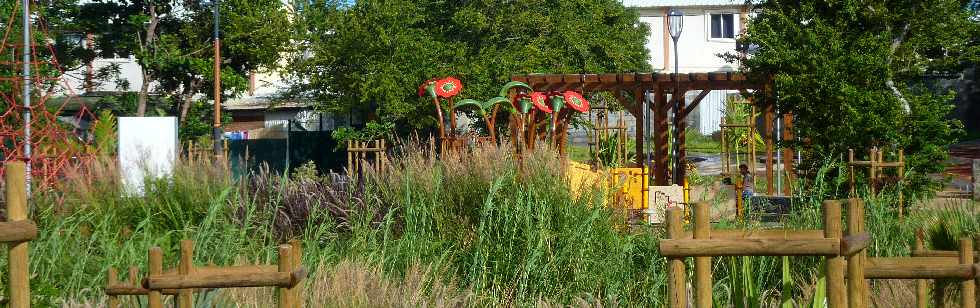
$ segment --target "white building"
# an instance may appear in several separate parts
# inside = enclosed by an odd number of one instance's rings
[[[745,0],[622,0],[623,5],[639,11],[640,21],[648,25],[650,32],[646,46],[650,53],[649,60],[653,69],[662,72],[673,72],[676,59],[679,73],[723,71],[737,71],[737,64],[729,63],[718,55],[736,52],[736,39],[745,27],[750,9]],[[704,135],[708,135],[719,130],[719,125],[728,96],[738,94],[733,91],[712,91],[689,116],[689,127],[697,130]],[[683,29],[677,45],[679,57],[674,52],[674,45],[667,29],[666,14],[672,7],[684,12]],[[687,92],[688,102],[697,94],[693,91]]]

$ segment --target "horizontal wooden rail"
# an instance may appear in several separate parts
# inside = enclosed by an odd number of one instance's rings
[[[370,153],[375,152],[383,152],[386,150],[382,148],[347,148],[348,152],[366,152]]]
[[[151,276],[146,279],[145,288],[152,290],[175,289],[214,288],[266,287],[281,287],[290,288],[298,284],[307,275],[307,271],[302,267],[292,272],[270,272],[248,273],[244,272],[224,273],[193,273],[185,276],[177,275],[171,275]]]
[[[958,260],[960,251],[935,250],[913,250],[911,254],[914,257],[943,257],[954,258]]]
[[[150,289],[124,284],[118,284],[106,287],[105,294],[109,296],[132,295],[149,295]],[[176,289],[165,289],[160,291],[165,295],[177,295],[180,291]]]
[[[192,273],[197,274],[204,274],[209,275],[213,274],[234,273],[272,272],[278,271],[278,265],[243,265],[223,267],[219,266],[210,265],[208,266],[193,267]],[[163,273],[164,276],[179,275],[179,272],[176,268],[168,270]]]
[[[722,256],[836,256],[841,254],[841,241],[833,238],[828,239],[791,240],[753,239],[703,239],[693,240],[681,239],[677,240],[669,239],[660,240],[660,251],[662,256],[669,257]]]
[[[148,250],[148,275],[139,282],[139,270],[135,267],[130,268],[128,283],[121,283],[114,267],[109,268],[105,293],[108,297],[108,308],[121,308],[119,296],[130,295],[146,295],[148,306],[152,308],[163,308],[162,295],[177,295],[174,302],[176,306],[194,308],[193,292],[197,289],[210,289],[256,287],[276,287],[278,308],[298,308],[303,306],[301,281],[306,278],[308,271],[301,265],[302,257],[302,242],[296,239],[278,246],[278,265],[246,265],[223,267],[211,265],[197,267],[193,265],[193,253],[194,243],[190,240],[181,240],[180,245],[180,258],[177,267],[164,273],[162,251],[159,247],[153,247]]]
[[[945,258],[941,259],[932,259],[918,260],[921,258],[868,258],[865,270],[865,277],[869,279],[961,279],[965,280],[975,278],[974,264],[957,264],[949,262]]]
[[[34,240],[37,236],[37,227],[32,221],[26,220],[18,220],[20,221],[6,222],[0,222],[0,242],[16,243]]]
[[[721,229],[711,229],[709,237],[712,239],[772,239],[770,240],[781,239],[799,240],[810,239],[824,239],[823,230],[780,230],[776,229],[768,230],[743,230]],[[693,232],[685,232],[683,239],[693,239]]]

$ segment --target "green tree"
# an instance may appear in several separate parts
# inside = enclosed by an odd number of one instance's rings
[[[531,73],[594,73],[650,70],[645,44],[648,30],[638,19],[637,12],[625,8],[617,0],[537,0],[515,1],[493,0],[467,1],[425,0],[363,0],[351,4],[344,1],[310,2],[298,7],[297,32],[301,34],[289,70],[295,82],[292,95],[317,102],[322,109],[334,112],[364,114],[371,120],[395,123],[404,131],[433,128],[436,124],[431,100],[417,97],[416,90],[422,82],[432,77],[453,75],[464,82],[461,98],[485,99],[493,96],[512,74]]]
[[[925,174],[940,171],[947,155],[945,147],[954,142],[961,131],[961,123],[946,118],[952,107],[951,94],[930,92],[922,76],[935,72],[956,71],[980,59],[980,53],[975,38],[980,37],[980,28],[966,1],[954,0],[886,1],[879,0],[797,1],[768,0],[755,8],[758,14],[749,22],[746,34],[740,38],[740,44],[751,47],[752,55],[742,60],[742,65],[757,79],[773,78],[780,111],[792,111],[796,116],[795,129],[800,141],[792,144],[803,150],[803,174],[810,174],[826,159],[840,159],[850,147],[862,152],[873,146],[888,149],[905,149],[912,172],[911,185],[920,188],[930,183]],[[735,60],[739,55],[729,54],[728,58]]]
[[[143,115],[149,93],[154,92],[171,103],[163,113],[179,116],[181,123],[187,124],[189,116],[206,117],[193,119],[194,125],[209,122],[210,112],[190,112],[201,107],[202,99],[213,97],[213,70],[212,35],[214,22],[211,1],[141,0],[91,0],[80,4],[78,23],[83,30],[96,34],[96,49],[105,56],[116,55],[134,55],[141,65],[145,82],[141,86],[137,100],[137,115]],[[249,71],[270,70],[278,68],[280,58],[290,40],[289,12],[281,0],[220,0],[221,18],[222,96],[227,98],[239,95],[246,90]],[[158,86],[152,90],[147,86],[155,82]]]

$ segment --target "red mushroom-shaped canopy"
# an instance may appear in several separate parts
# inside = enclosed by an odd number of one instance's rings
[[[438,96],[445,98],[449,98],[459,94],[463,86],[461,82],[457,79],[453,77],[446,77],[446,78],[436,81],[435,86],[435,91]]]
[[[530,95],[530,99],[533,104],[535,108],[545,113],[552,113],[552,109],[547,105],[547,95],[541,92],[532,92]]]
[[[566,104],[571,108],[581,113],[589,112],[588,111],[590,107],[589,103],[580,93],[572,91],[566,91],[563,95]]]

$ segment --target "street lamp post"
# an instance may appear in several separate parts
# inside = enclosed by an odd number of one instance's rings
[[[220,25],[219,0],[212,0],[214,20],[213,36],[214,70],[214,92],[213,137],[213,149],[215,157],[220,157],[224,155],[223,140],[223,132],[221,126],[221,84],[220,75],[221,66],[220,43]]]
[[[23,60],[22,67],[22,85],[23,115],[23,126],[24,138],[23,153],[25,161],[25,179],[27,196],[30,196],[32,176],[31,117],[31,87],[32,83],[31,76],[31,41],[31,12],[30,7],[31,1],[27,0],[22,0],[22,20],[23,28],[22,32],[23,48],[22,56]]]
[[[671,162],[673,169],[672,177],[675,183],[682,184],[683,180],[679,179],[683,162],[679,161],[680,142],[678,138],[680,134],[679,128],[680,100],[680,95],[683,95],[680,90],[680,85],[678,77],[679,71],[679,64],[678,41],[683,29],[683,12],[675,8],[671,8],[667,13],[668,21],[668,30],[674,44],[674,67],[673,78],[675,82],[675,88],[672,95],[674,115],[674,129]]]

